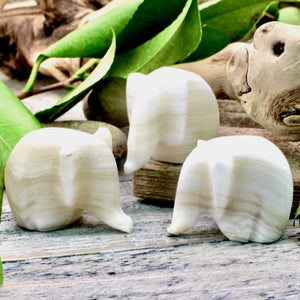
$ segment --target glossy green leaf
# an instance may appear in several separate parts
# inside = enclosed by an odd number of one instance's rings
[[[179,60],[183,59],[189,55],[196,48],[200,41],[201,35],[201,27],[197,4],[197,0],[189,0],[176,20],[164,30],[151,40],[125,54],[118,56],[114,61],[115,46],[109,50],[105,57],[101,60],[99,65],[83,83],[60,100],[54,107],[40,112],[36,114],[37,118],[42,122],[49,122],[54,120],[76,104],[97,82],[105,76],[111,76],[114,71],[114,74],[122,74],[125,76],[134,71],[149,72],[161,66],[173,64]],[[113,62],[112,71],[107,75],[105,74]]]
[[[0,224],[1,222],[2,204],[3,196],[4,178],[4,173],[3,162],[2,155],[0,155]],[[2,285],[4,280],[3,271],[2,262],[0,256],[0,285]],[[0,152],[2,152],[2,146],[0,142]]]
[[[104,8],[104,12],[96,18],[86,24],[71,32],[45,50],[37,57],[26,85],[23,90],[25,92],[31,91],[37,75],[40,64],[49,57],[76,57],[99,58],[103,58],[111,43],[111,30],[113,29],[117,36],[121,33],[132,17],[140,4],[144,1],[142,0],[116,0],[116,4],[110,9]]]
[[[231,43],[239,40],[246,36],[261,18],[265,12],[266,12],[270,5],[275,3],[278,1],[264,0],[245,0],[241,1],[231,0],[220,0],[216,1],[209,1],[199,6],[201,17],[203,33],[201,42],[196,50],[186,60],[186,62],[200,60],[210,56],[221,50],[226,46]]]
[[[299,205],[295,214],[293,225],[295,226],[296,219],[300,217],[300,205]],[[299,228],[300,226],[300,219],[299,221]]]
[[[108,75],[112,77],[119,77],[126,78],[130,73],[135,72],[148,73],[162,66],[171,65],[185,58],[191,54],[198,45],[201,39],[201,25],[198,10],[198,2],[195,0],[188,0],[184,8],[181,13],[173,23],[153,38],[140,46],[128,52],[116,57],[113,65]]]
[[[138,46],[154,36],[166,27],[178,16],[185,4],[186,0],[171,0],[167,1],[155,0],[121,0],[115,5],[93,20],[70,33],[60,40],[48,48],[39,55],[35,63],[27,83],[23,91],[27,92],[31,90],[37,74],[39,66],[43,61],[50,57],[77,57],[102,58],[108,49],[111,43],[111,29],[113,29],[117,37],[117,52],[122,53]]]
[[[56,105],[51,108],[38,112],[35,116],[42,122],[50,122],[54,120],[60,116],[67,111],[81,100],[91,89],[96,83],[104,77],[110,68],[113,62],[115,56],[116,44],[116,39],[115,34],[113,34],[112,43],[105,56],[100,61],[96,68],[92,72],[80,85],[70,92],[59,101]]]
[[[117,53],[125,52],[143,43],[157,34],[172,22],[181,12],[187,0],[170,0],[166,1],[158,0],[127,0],[125,1],[120,1],[120,4],[115,6],[95,19],[73,31],[44,51],[43,55],[49,57],[79,57],[102,58],[107,51],[111,43],[111,29],[113,29],[117,38]]]
[[[50,57],[76,57],[99,58],[103,57],[111,44],[112,39],[111,34],[111,30],[113,29],[117,37],[121,34],[139,6],[143,3],[143,0],[124,0],[122,1],[118,1],[119,3],[86,24],[71,32],[41,53],[43,56]]]
[[[275,2],[271,4],[266,12],[275,18],[275,21],[278,17],[279,13],[279,1],[275,1]]]
[[[34,130],[43,127],[40,123],[32,114],[23,104],[11,91],[4,83],[0,81],[0,139],[2,146],[3,168],[5,167],[7,159],[10,153],[18,141],[26,134]]]
[[[0,224],[1,222],[2,205],[3,196],[4,180],[4,174],[3,159],[1,154],[0,157]],[[2,145],[0,142],[0,153],[2,153]]]
[[[296,25],[300,25],[300,10],[299,8],[290,6],[291,7],[286,7],[281,9],[279,12],[278,21],[289,24]]]
[[[188,0],[144,0],[126,26],[122,32],[117,38],[117,49],[116,51],[117,55],[128,51],[142,44],[156,35],[172,23],[178,16],[182,11],[187,1]]]

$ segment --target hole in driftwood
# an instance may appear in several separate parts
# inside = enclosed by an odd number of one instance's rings
[[[274,55],[278,56],[278,57],[284,52],[285,44],[282,42],[277,42],[273,47],[273,51]]]
[[[286,118],[292,116],[300,116],[300,110],[298,109],[297,109],[293,111],[284,112],[280,114],[280,120],[282,121]]]

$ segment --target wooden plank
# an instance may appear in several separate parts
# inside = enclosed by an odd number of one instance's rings
[[[132,181],[121,181],[121,194],[124,211],[130,215],[134,222],[134,228],[132,233],[128,234],[117,231],[107,226],[92,216],[85,214],[79,221],[64,229],[50,232],[45,232],[29,231],[18,227],[10,210],[6,197],[4,199],[1,228],[0,240],[2,261],[8,262],[56,257],[65,257],[75,255],[83,255],[116,251],[124,251],[141,249],[204,243],[218,241],[225,241],[226,239],[221,233],[211,216],[205,213],[201,215],[197,224],[184,235],[177,237],[168,237],[166,230],[171,223],[172,213],[172,207],[162,207],[155,205],[150,205],[132,196]],[[290,223],[286,235],[294,235],[299,231],[299,227],[292,227]]]
[[[17,226],[5,195],[3,208],[0,239],[2,261],[13,261],[64,256],[71,256],[77,254],[86,254],[134,249],[172,245],[188,244],[225,239],[210,216],[206,215],[202,216],[202,224],[201,228],[196,226],[191,232],[191,236],[183,236],[177,239],[172,238],[167,236],[166,228],[171,224],[172,208],[148,205],[140,201],[136,198],[132,196],[132,181],[120,181],[121,198],[124,211],[133,218],[134,228],[132,233],[128,234],[120,232],[109,227],[90,215],[85,213],[79,221],[68,227],[63,230],[48,232],[41,232],[25,230]],[[201,234],[195,235],[196,231]]]
[[[172,208],[147,205],[132,196],[132,182],[130,178],[121,176],[120,185],[123,208],[134,220],[134,229],[132,233],[126,234],[111,229],[87,214],[77,223],[65,229],[46,233],[23,230],[17,226],[11,212],[6,197],[3,208],[0,241],[5,281],[0,290],[0,299],[109,299],[113,298],[122,299],[254,299],[264,298],[295,299],[300,294],[298,261],[300,229],[290,221],[282,239],[272,244],[261,244],[253,243],[245,244],[228,241],[219,231],[212,218],[205,214],[200,217],[195,227],[180,237],[169,237],[165,232],[171,221]]]
[[[140,169],[133,174],[133,192],[134,196],[145,199],[151,199],[155,201],[174,201],[178,179],[181,168],[181,164],[173,164],[156,161],[152,159]],[[300,142],[284,141],[276,137],[265,129],[253,128],[221,127],[219,132],[219,136],[240,135],[256,135],[264,137],[268,139],[278,146],[284,154],[289,162],[293,176],[294,186],[294,197],[291,217],[293,216],[300,202]]]
[[[262,126],[250,118],[249,116],[241,105],[239,101],[235,100],[218,100],[219,111],[220,115],[220,125],[223,126],[235,127],[256,128],[262,128]]]
[[[300,292],[299,279],[299,250],[297,246],[299,235],[290,226],[283,239],[274,244],[244,244],[221,240],[192,244],[171,245],[127,250],[118,249],[90,254],[49,257],[49,258],[12,261],[4,262],[5,282],[0,291],[1,299],[32,299],[34,294],[34,299],[107,299],[111,298],[124,299],[269,299],[296,299]],[[157,234],[147,227],[143,230],[152,235],[152,239],[156,238]]]

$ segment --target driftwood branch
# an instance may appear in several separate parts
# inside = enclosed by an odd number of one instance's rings
[[[259,27],[254,34],[253,43],[235,43],[231,44],[218,53],[204,60],[188,64],[177,65],[176,67],[192,71],[203,77],[210,85],[218,98],[238,99],[247,113],[252,119],[283,139],[288,140],[300,140],[300,80],[298,75],[300,70],[298,55],[300,48],[300,26],[291,25],[278,22],[269,22]]]
[[[36,54],[48,47],[70,32],[77,28],[84,18],[103,6],[110,0],[69,0],[65,1],[55,0],[36,0],[36,2],[30,1],[18,2],[11,5],[6,4],[0,13],[0,69],[9,76],[22,79],[27,78],[32,67]],[[60,81],[69,78],[79,68],[82,63],[81,58],[56,58],[47,60],[40,68],[41,73],[55,78]]]
[[[69,79],[55,83],[48,85],[35,89],[32,90],[28,92],[24,92],[22,91],[16,94],[17,97],[21,100],[22,100],[28,97],[42,93],[53,90],[63,88],[68,85],[70,85],[75,82],[79,80],[78,79],[74,77],[70,77]]]
[[[239,101],[235,100],[231,100],[226,99],[222,100],[218,100],[219,109],[220,113],[220,124],[223,126],[231,127],[252,128],[262,128],[262,126],[249,117],[249,116],[241,105]]]

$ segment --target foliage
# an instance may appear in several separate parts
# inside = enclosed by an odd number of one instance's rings
[[[103,58],[107,52],[112,43],[111,31],[115,31],[116,41],[115,54],[110,53],[109,57],[113,59],[107,71],[107,64],[103,63],[100,65],[108,72],[101,72],[100,66],[96,69],[102,76],[97,76],[94,71],[91,75],[92,79],[86,81],[75,90],[59,101],[57,105],[47,111],[38,113],[37,117],[45,122],[52,121],[74,105],[95,85],[95,78],[119,77],[126,78],[132,72],[148,73],[162,66],[170,65],[181,62],[188,62],[203,59],[219,51],[230,43],[242,39],[252,30],[268,9],[276,10],[279,2],[272,0],[246,0],[242,1],[228,0],[212,0],[198,6],[198,0],[171,0],[167,1],[157,0],[116,0],[117,4],[110,9],[105,10],[100,16],[72,32],[51,46],[39,55],[34,66],[29,79],[23,91],[27,92],[31,91],[41,62],[50,57],[80,57]],[[62,110],[62,103],[66,104]]]
[[[3,166],[3,162],[1,154],[0,157],[0,224],[1,222],[2,205],[3,195],[4,177]],[[3,270],[1,258],[0,256],[0,285],[2,285],[4,280],[3,274]],[[1,150],[1,145],[0,143],[0,152]]]
[[[296,219],[300,217],[300,204],[298,208],[299,209],[297,209],[295,214],[293,226],[294,225],[295,227]],[[300,226],[300,219],[299,221],[299,228]]]
[[[3,172],[9,155],[12,150],[18,141],[26,134],[34,130],[42,127],[40,123],[24,105],[20,101],[3,82],[0,81],[0,140],[2,147],[2,151],[3,167],[0,172]]]
[[[38,66],[46,59],[50,57],[77,57],[102,58],[111,44],[111,29],[115,32],[117,40],[117,53],[119,54],[129,50],[143,43],[157,34],[173,21],[180,12],[185,4],[186,0],[174,0],[170,1],[152,0],[116,0],[117,4],[113,8],[102,14],[100,16],[67,35],[63,38],[51,46],[38,57],[24,91],[30,90],[38,70]]]
[[[286,7],[279,10],[279,12],[278,21],[294,25],[300,25],[300,9],[296,7]]]
[[[92,87],[100,80],[101,80],[108,71],[111,66],[113,62],[116,47],[116,43],[115,34],[113,33],[112,43],[105,56],[100,61],[97,66],[87,78],[75,89],[74,89],[65,96],[53,107],[42,111],[36,114],[36,115],[41,122],[51,122],[64,113],[71,107],[78,103],[83,96],[87,94]]]
[[[136,48],[121,55],[116,57],[108,76],[115,77],[127,78],[128,75],[133,72],[148,73],[164,65],[171,65],[186,58],[195,50],[201,39],[201,27],[198,9],[197,0],[188,0],[181,14],[175,19],[173,23],[153,38]]]
[[[18,141],[26,134],[34,130],[43,127],[34,115],[30,112],[10,90],[4,83],[0,81],[0,153],[1,151],[0,160],[0,222],[1,224],[2,201],[3,196],[4,180],[4,172],[6,163],[9,155],[12,150]],[[0,285],[4,284],[3,283],[3,272],[2,263],[0,257]]]
[[[1,222],[2,205],[3,198],[3,194],[4,180],[4,175],[3,160],[1,154],[0,156],[0,224]],[[0,142],[0,151],[2,150],[2,146]],[[1,264],[1,260],[0,262]]]
[[[259,0],[245,0],[241,1],[231,0],[218,0],[220,1],[206,2],[199,7],[202,22],[203,34],[202,39],[197,49],[191,54],[186,61],[194,61],[203,59],[216,53],[232,42],[237,41],[245,37],[261,18],[268,9],[270,5],[277,1]]]
[[[4,176],[3,167],[2,156],[0,156],[0,189],[0,224],[1,222],[1,218],[2,206],[3,192]],[[0,285],[4,284],[3,283],[3,270],[1,258],[0,259]],[[1,143],[0,145],[0,151],[1,149]]]

